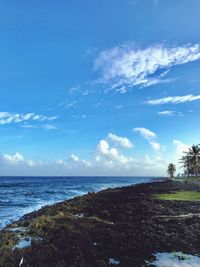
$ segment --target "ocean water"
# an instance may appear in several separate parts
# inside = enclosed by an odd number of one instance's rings
[[[18,219],[25,214],[41,208],[43,206],[51,204],[78,196],[82,195],[88,192],[96,192],[103,189],[126,186],[127,185],[142,183],[152,181],[153,177],[0,177],[0,229],[11,222]]]

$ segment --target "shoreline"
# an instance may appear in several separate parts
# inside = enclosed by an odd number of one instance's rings
[[[38,177],[27,177],[19,179],[15,177],[14,178],[4,179],[0,179],[0,185],[2,181],[2,184],[0,190],[0,194],[2,194],[2,197],[0,201],[1,210],[0,229],[13,222],[19,219],[26,214],[39,209],[47,205],[52,205],[56,203],[70,199],[77,196],[81,196],[89,192],[97,192],[104,189],[111,187],[111,188],[125,186],[137,183],[146,182],[152,178],[146,177],[131,177],[127,178],[123,177],[100,177],[96,179],[92,178],[85,177],[86,179],[78,177],[74,178],[66,177],[46,177],[45,179]]]
[[[14,266],[18,266],[23,254],[24,260],[23,266],[53,267],[58,266],[73,266],[77,267],[81,266],[102,267],[107,266],[140,267],[148,260],[154,259],[153,254],[160,252],[167,252],[180,251],[187,254],[200,255],[200,248],[197,244],[200,237],[200,204],[196,201],[166,201],[155,197],[156,194],[164,194],[183,190],[200,192],[200,186],[195,184],[175,182],[168,180],[160,182],[151,182],[117,188],[103,190],[96,193],[89,193],[85,195],[44,207],[39,210],[25,215],[19,220],[9,225],[5,228],[1,230],[0,249],[1,254],[0,267]],[[189,218],[186,214],[193,214]]]

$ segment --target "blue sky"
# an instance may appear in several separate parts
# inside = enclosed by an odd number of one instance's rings
[[[169,162],[177,162],[181,155],[190,145],[199,143],[200,66],[199,13],[200,4],[199,0],[181,1],[150,0],[64,1],[12,1],[3,0],[0,4],[0,31],[1,35],[0,50],[0,129],[0,175],[164,175]]]

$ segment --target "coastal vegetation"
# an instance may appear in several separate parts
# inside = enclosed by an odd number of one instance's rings
[[[176,171],[176,168],[174,164],[172,163],[171,162],[168,166],[167,172],[170,178],[173,178]]]
[[[181,164],[181,168],[183,168],[183,174],[177,176],[177,178],[185,178],[189,179],[198,180],[200,177],[200,145],[193,145],[187,150],[189,151],[184,151],[182,156],[179,162]],[[170,178],[174,178],[174,175],[176,171],[176,167],[175,164],[171,163],[170,162],[167,169],[167,173]]]
[[[187,150],[189,151],[184,152],[184,154],[180,160],[181,165],[184,169],[184,175],[188,177],[196,177],[196,178],[200,176],[200,145],[193,145]]]
[[[168,200],[185,201],[200,201],[200,192],[190,191],[176,191],[176,192],[165,194],[157,194],[156,197],[158,197],[160,199],[164,200]]]
[[[185,152],[184,150],[183,155],[179,161],[180,165],[181,163],[181,168],[183,168],[183,174],[174,177],[174,175],[176,171],[176,166],[172,163],[169,164],[167,169],[167,173],[170,178],[174,180],[178,180],[186,182],[194,182],[196,181],[198,183],[200,179],[200,145],[193,145],[187,149],[189,150]],[[176,201],[200,201],[200,193],[195,191],[179,191],[175,192],[171,192],[166,194],[157,194],[156,196],[158,199]]]

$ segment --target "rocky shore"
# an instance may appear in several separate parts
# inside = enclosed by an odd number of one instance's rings
[[[165,194],[172,194],[192,191],[196,193],[200,192],[200,187],[198,183],[177,182],[169,181],[164,181],[112,189],[104,190],[97,193],[92,193],[50,206],[46,206],[39,210],[26,215],[18,221],[13,223],[0,231],[0,267],[74,267],[105,267],[109,266],[130,267],[156,266],[150,263],[155,260],[154,255],[159,252],[181,252],[194,255],[200,255],[200,203],[198,199],[176,200],[167,200],[159,196]]]

